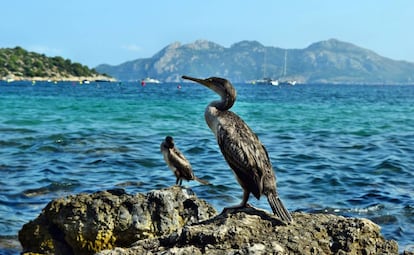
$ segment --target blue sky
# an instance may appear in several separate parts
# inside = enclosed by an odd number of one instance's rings
[[[410,0],[292,0],[288,1],[266,0],[207,0],[203,1],[189,0],[113,0],[5,0],[1,3],[0,26],[0,48],[20,46],[28,50],[43,53],[49,56],[61,56],[92,67],[105,63],[115,65],[134,59],[150,57],[169,44],[178,41],[184,44],[200,39],[212,41],[226,47],[243,40],[255,40],[267,46],[274,46],[284,48],[304,48],[315,42],[335,38],[372,50],[383,56],[398,60],[414,61],[414,33],[412,27],[414,23],[414,1]]]

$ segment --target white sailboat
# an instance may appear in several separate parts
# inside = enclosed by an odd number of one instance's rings
[[[266,77],[266,71],[267,59],[266,48],[264,48],[264,58],[263,73],[263,77],[265,78],[261,79],[254,80],[253,79],[252,84],[259,85],[270,85],[277,86],[279,85],[279,81],[277,80],[271,79],[273,78]]]
[[[285,79],[283,80],[279,79],[279,84],[282,85],[296,85],[297,81],[295,80],[289,80]],[[287,71],[287,50],[285,50],[284,64],[283,73],[282,77],[286,77]]]

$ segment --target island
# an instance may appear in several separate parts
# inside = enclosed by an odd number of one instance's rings
[[[0,48],[0,80],[7,81],[78,81],[115,81],[115,79],[108,75],[99,73],[95,69],[91,69],[86,66],[58,56],[54,57],[47,57],[46,55],[28,51],[18,46],[14,48]]]

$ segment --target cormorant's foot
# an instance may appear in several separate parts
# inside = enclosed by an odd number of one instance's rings
[[[248,203],[244,204],[240,204],[227,207],[224,207],[222,212],[220,213],[234,213],[238,211],[239,210],[246,208],[255,208]]]
[[[223,212],[225,212],[229,210],[237,210],[245,208],[254,208],[248,203],[244,203],[246,204],[240,204],[228,207],[224,207],[223,210]]]

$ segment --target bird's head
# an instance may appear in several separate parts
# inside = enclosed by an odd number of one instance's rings
[[[186,76],[182,76],[183,79],[185,79],[193,81],[203,85],[209,88],[221,96],[222,100],[222,108],[224,108],[219,110],[227,110],[231,108],[234,103],[236,99],[236,91],[232,84],[228,80],[218,77],[211,77],[206,79],[202,79]]]
[[[170,136],[166,136],[165,141],[165,147],[170,149],[174,147],[174,141],[172,137]]]

